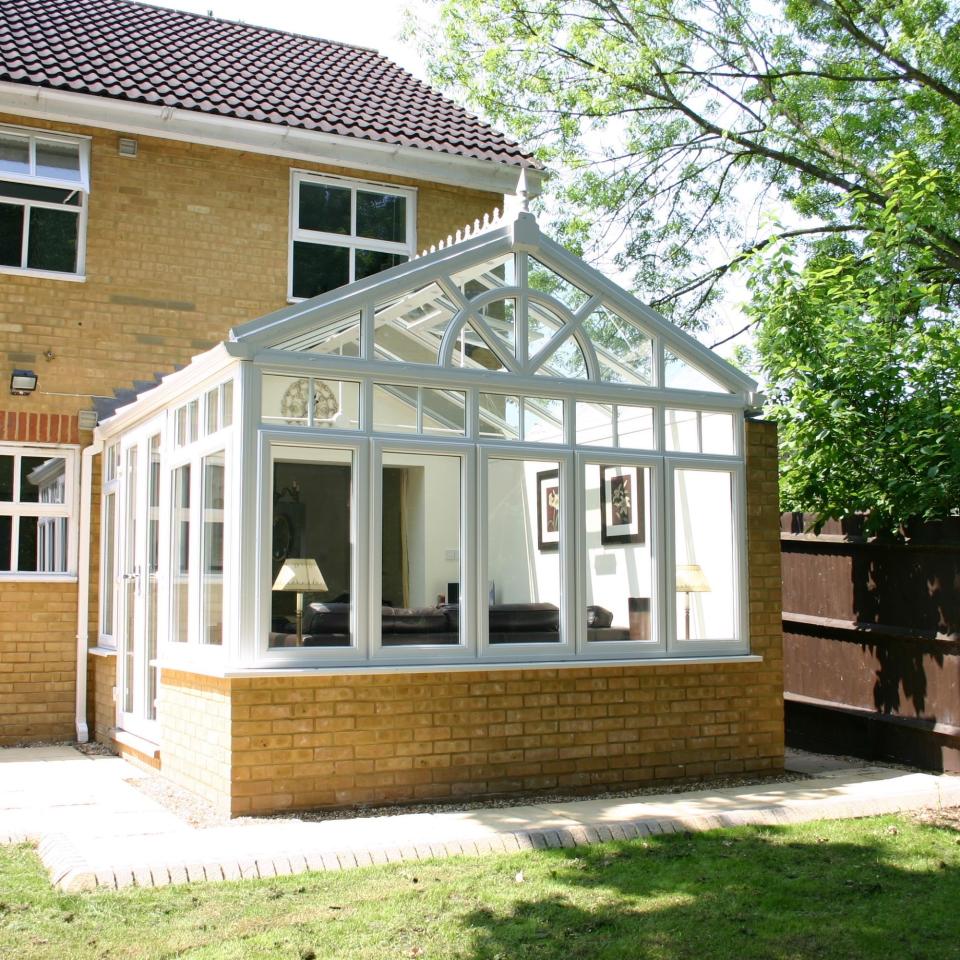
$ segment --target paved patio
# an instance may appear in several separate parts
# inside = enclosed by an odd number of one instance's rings
[[[197,829],[128,782],[146,775],[117,757],[87,756],[68,746],[0,749],[0,843],[34,841],[55,885],[68,891],[277,876],[312,870],[338,870],[373,864],[456,855],[560,847],[683,830],[702,830],[742,824],[787,824],[823,818],[853,817],[960,804],[960,779],[800,754],[791,755],[787,767],[810,778],[757,786],[622,798],[308,822],[292,819],[262,819]]]

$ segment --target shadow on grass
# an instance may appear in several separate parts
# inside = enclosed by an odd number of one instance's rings
[[[906,958],[912,960],[960,958],[960,842],[945,832],[913,827],[898,827],[887,820],[853,843],[817,837],[815,824],[798,840],[797,829],[757,828],[693,835],[673,835],[625,844],[557,851],[548,870],[559,887],[540,899],[515,899],[507,911],[484,907],[462,918],[473,939],[464,955],[472,960],[513,960],[517,958],[657,958],[661,960],[720,958]]]

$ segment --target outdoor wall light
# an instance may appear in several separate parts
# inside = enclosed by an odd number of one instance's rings
[[[37,375],[33,371],[18,369],[14,369],[11,376],[10,387],[11,395],[18,396],[27,396],[36,390],[38,379]]]

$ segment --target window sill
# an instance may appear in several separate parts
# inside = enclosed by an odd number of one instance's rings
[[[112,739],[119,744],[131,748],[149,759],[157,759],[160,754],[160,749],[158,745],[144,738],[123,730],[115,729],[111,733]]]
[[[59,280],[71,282],[86,282],[87,278],[85,274],[71,274],[54,271],[50,271],[26,268],[21,268],[4,265],[0,267],[0,273],[20,276]]]
[[[88,654],[94,656],[106,658],[111,657],[117,657],[117,649],[102,646],[88,647]]]

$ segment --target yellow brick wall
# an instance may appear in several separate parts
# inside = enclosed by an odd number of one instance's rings
[[[158,717],[160,725],[161,767],[163,774],[175,782],[205,798],[219,811],[230,812],[230,767],[232,755],[231,718],[231,681],[162,669],[158,694]]]
[[[113,749],[112,733],[116,723],[116,704],[112,695],[117,682],[117,657],[88,655],[88,683],[87,714],[89,738]]]
[[[60,582],[12,583],[0,583],[0,746],[37,741],[69,740],[74,738],[77,601],[77,584]]]

